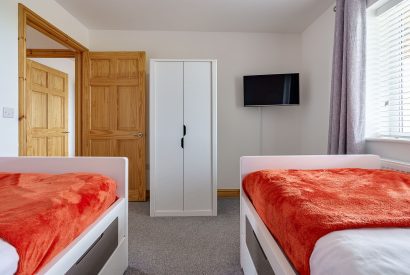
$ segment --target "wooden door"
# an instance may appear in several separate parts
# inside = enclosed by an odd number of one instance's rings
[[[146,201],[146,119],[145,114],[146,110],[145,71],[145,52],[92,52],[84,56],[84,80],[85,84],[83,98],[83,155],[94,156],[115,156],[128,157],[129,163],[129,201]]]
[[[27,91],[26,95],[27,133],[27,156],[68,156],[68,75],[64,73],[31,60],[27,60]]]

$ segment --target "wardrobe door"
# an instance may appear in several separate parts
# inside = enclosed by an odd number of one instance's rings
[[[155,113],[153,117],[155,118],[150,127],[155,127],[151,133],[154,137],[155,146],[150,148],[155,148],[151,155],[154,159],[150,161],[156,166],[151,168],[154,172],[152,181],[155,186],[154,199],[156,214],[165,215],[183,211],[183,150],[181,143],[183,128],[183,62],[173,62],[153,62],[152,74],[154,78],[152,82],[155,98],[151,98],[155,105]]]
[[[186,127],[184,154],[184,208],[185,212],[194,212],[199,215],[203,214],[208,215],[212,214],[212,194],[213,190],[212,185],[212,146],[211,142],[212,132],[212,110],[211,106],[212,69],[211,62],[184,62],[184,124]]]

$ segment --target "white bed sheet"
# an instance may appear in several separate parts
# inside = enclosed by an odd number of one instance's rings
[[[5,275],[10,275],[14,274],[17,270],[18,265],[19,257],[16,250],[13,246],[6,242],[1,239],[0,240],[0,274]]]
[[[337,231],[326,235],[318,240],[310,259],[311,275],[326,275],[330,274],[335,275],[341,274],[358,275],[366,274],[379,275],[385,274],[394,275],[410,275],[410,228],[393,228],[389,229],[360,229]]]

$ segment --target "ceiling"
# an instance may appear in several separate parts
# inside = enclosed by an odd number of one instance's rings
[[[89,29],[118,30],[149,30],[172,31],[201,31],[224,32],[301,32],[320,15],[336,1],[334,0],[55,0]]]

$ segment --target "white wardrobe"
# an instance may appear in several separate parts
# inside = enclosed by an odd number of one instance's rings
[[[153,59],[150,63],[150,200],[150,216],[209,216],[217,214],[217,137],[216,75],[217,65],[215,60],[165,60]]]

